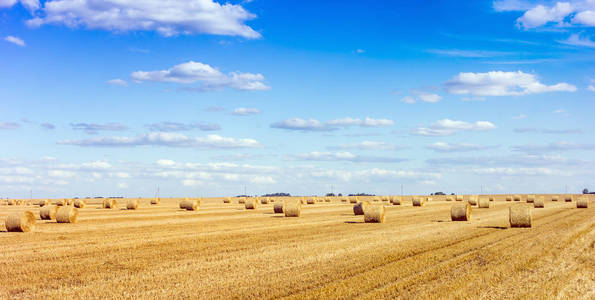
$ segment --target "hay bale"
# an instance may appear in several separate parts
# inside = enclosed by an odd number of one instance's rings
[[[401,205],[401,197],[397,196],[393,196],[391,200],[392,204],[395,205]]]
[[[473,206],[477,205],[478,201],[478,195],[470,195],[469,198],[468,202]]]
[[[301,215],[301,201],[286,201],[283,206],[285,217],[300,217]]]
[[[370,205],[370,202],[368,201],[363,201],[358,203],[353,206],[354,215],[364,215],[365,212],[365,208]]]
[[[52,205],[48,205],[43,207],[40,209],[40,219],[45,220],[50,220],[55,219],[56,213],[58,209],[58,206]]]
[[[572,195],[566,195],[564,198],[565,202],[572,202]]]
[[[371,199],[375,202],[379,202],[380,201],[380,197],[375,196]]]
[[[117,201],[115,199],[107,198],[103,200],[103,208],[108,209],[112,209],[117,207]]]
[[[470,221],[471,207],[471,205],[467,202],[462,202],[460,203],[456,203],[451,206],[451,220],[454,221]]]
[[[138,199],[129,199],[127,202],[126,206],[127,210],[134,210],[138,209],[139,203]]]
[[[316,203],[316,199],[313,197],[309,198],[308,198],[306,202],[308,203],[306,204],[314,204]]]
[[[223,199],[223,203],[231,203],[231,198],[230,197],[226,197]]]
[[[283,207],[283,203],[281,202],[277,202],[276,204],[275,202],[273,209],[274,207],[274,213],[284,213]],[[299,202],[301,201],[297,201],[295,202]]]
[[[54,204],[54,205],[61,206],[62,206],[66,205],[66,200],[64,199],[59,199],[55,201]]]
[[[15,205],[16,203],[17,202],[13,199],[8,199],[7,201],[7,205]]]
[[[588,208],[589,200],[589,198],[585,196],[581,197],[579,197],[576,202],[577,208]]]
[[[532,210],[531,205],[527,204],[517,204],[509,206],[509,221],[511,227],[531,227],[532,219]]]
[[[364,222],[367,223],[383,223],[385,220],[385,209],[384,205],[380,204],[382,205],[370,205],[364,208]]]
[[[188,200],[185,206],[185,209],[189,211],[195,211],[199,209],[200,201],[201,200],[191,199],[189,200]]]
[[[151,201],[151,205],[158,205],[160,202],[160,198],[156,197],[157,198],[152,198]]]
[[[44,199],[46,200],[39,200],[38,203],[39,206],[42,207],[50,204],[50,200],[48,199]]]
[[[551,201],[556,201],[556,203],[559,199],[559,196],[558,195],[554,195],[554,197],[553,195]]]
[[[447,201],[454,201],[454,197],[452,196],[446,196],[445,199]]]
[[[349,199],[349,203],[352,204],[357,203],[358,201],[358,199],[354,197],[352,197]]]
[[[348,202],[348,199],[345,197],[341,197],[341,202]]]
[[[511,202],[513,200],[513,196],[509,195],[507,195],[505,199],[506,201]]]
[[[426,202],[432,202],[433,200],[433,198],[431,197],[426,197]]]
[[[425,204],[425,200],[424,197],[413,197],[412,200],[412,205],[415,206],[423,206]]]
[[[534,203],[534,208],[544,208],[544,197],[542,196],[540,196],[536,198],[533,203]]]
[[[76,223],[79,214],[78,209],[72,206],[61,206],[56,213],[56,219],[57,223]]]
[[[526,198],[526,202],[529,203],[534,203],[535,201],[535,195],[527,195]]]
[[[490,208],[490,202],[488,198],[484,197],[480,197],[478,201],[478,207],[481,208]]]
[[[390,201],[390,197],[388,196],[384,196],[383,198],[382,196],[382,201],[385,202],[389,202]]]
[[[34,214],[30,211],[21,211],[23,212],[18,212],[8,215],[5,222],[5,226],[8,232],[28,232],[34,230],[36,221]]]
[[[326,202],[332,202],[332,198],[330,197],[325,197],[324,200]]]
[[[489,200],[490,202],[494,202],[495,200],[495,196],[489,196]]]
[[[269,199],[266,197],[264,197],[260,199],[261,204],[267,204],[269,203]]]
[[[73,205],[74,201],[73,199],[65,199],[66,205]]]
[[[245,204],[245,197],[241,197],[238,199],[238,203],[241,204]]]
[[[464,198],[463,195],[455,195],[455,201],[463,201]]]
[[[245,209],[256,209],[258,204],[257,200],[254,198],[248,198],[246,199],[245,200]]]
[[[86,205],[86,201],[81,199],[77,199],[73,204],[74,204],[74,207],[79,208],[84,208]]]
[[[518,201],[516,202],[521,201],[521,196],[519,195],[514,195],[513,197],[513,201]]]

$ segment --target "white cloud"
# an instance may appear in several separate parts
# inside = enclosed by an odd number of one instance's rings
[[[328,121],[327,124],[333,126],[342,126],[346,127],[350,126],[373,127],[383,127],[390,126],[394,125],[394,121],[386,119],[375,119],[367,117],[363,120],[358,118],[354,119],[354,118],[347,117],[345,118]]]
[[[496,167],[494,168],[480,168],[472,169],[471,172],[480,175],[488,175],[511,176],[525,176],[546,175],[550,176],[554,175],[558,175],[567,176],[569,172],[563,172],[557,169],[547,168],[543,167],[533,168],[527,168],[505,167]]]
[[[564,44],[575,46],[586,47],[591,48],[595,48],[595,41],[592,40],[588,37],[582,37],[581,38],[579,34],[571,34],[569,38],[565,40],[560,40],[557,42]]]
[[[19,0],[21,1],[13,0],[0,0],[0,8],[5,7],[11,7],[17,3],[18,2],[20,2],[22,6],[23,6],[30,11],[34,11],[37,10],[40,6],[39,0]]]
[[[258,114],[260,113],[260,110],[256,108],[244,108],[240,107],[233,110],[232,114],[235,115],[240,116],[244,116]]]
[[[254,176],[250,181],[251,183],[256,184],[274,184],[277,182],[270,176]]]
[[[273,123],[269,127],[275,128],[291,130],[304,131],[327,131],[337,129],[328,126],[320,121],[314,119],[310,119],[292,118],[294,119],[289,119]]]
[[[547,7],[542,5],[538,5],[531,9],[526,11],[521,17],[517,19],[517,25],[525,29],[529,29],[539,27],[551,22],[560,23],[564,21],[565,17],[572,13],[575,10],[569,2],[557,2],[553,7]]]
[[[185,186],[199,186],[204,184],[205,183],[199,180],[190,179],[186,179],[182,181],[182,184]]]
[[[482,131],[491,130],[496,128],[496,126],[490,122],[486,121],[479,121],[472,123],[462,121],[458,121],[447,119],[437,121],[429,126],[419,126],[413,130],[412,134],[416,135],[429,136],[445,136],[452,135],[458,132],[463,131]]]
[[[361,54],[361,53],[365,53],[365,50],[361,49],[356,49],[356,53]]]
[[[420,100],[425,102],[434,103],[438,102],[443,98],[439,95],[435,94],[431,94],[421,93],[423,94],[419,94],[418,96]]]
[[[27,21],[28,26],[36,27],[46,24],[55,24],[67,26],[71,28],[84,27],[91,29],[100,29],[117,32],[124,32],[141,30],[146,31],[156,31],[165,36],[171,36],[179,34],[207,34],[237,36],[248,38],[261,38],[260,34],[243,23],[256,17],[255,15],[247,11],[240,5],[227,3],[220,4],[211,0],[171,0],[167,1],[135,0],[84,1],[78,0],[55,0],[45,2],[42,12],[37,14],[34,18]]]
[[[455,143],[437,142],[426,147],[437,152],[461,152],[476,151],[499,147],[497,146],[489,146],[479,145],[467,143]]]
[[[83,163],[82,162],[81,167],[82,169],[93,170],[103,170],[110,169],[112,166],[108,162],[104,161],[93,161],[95,162]]]
[[[139,82],[145,81],[162,82],[167,82],[184,84],[201,83],[200,87],[192,90],[204,91],[221,89],[226,87],[238,90],[267,90],[271,88],[264,83],[265,79],[263,75],[259,74],[236,72],[232,72],[225,74],[209,65],[198,62],[190,61],[176,65],[169,69],[156,71],[136,71],[130,74],[132,79]]]
[[[88,134],[96,134],[100,131],[124,131],[128,130],[128,126],[118,123],[107,123],[103,124],[93,123],[71,123],[70,125],[73,130],[79,130],[83,131]]]
[[[524,0],[494,0],[493,3],[494,10],[498,12],[507,11],[522,11],[527,10],[533,7],[534,5]]]
[[[517,151],[529,153],[557,152],[564,151],[581,150],[590,151],[595,150],[595,144],[580,144],[580,143],[561,141],[563,142],[555,142],[543,145],[519,145],[511,147],[513,151]]]
[[[75,172],[62,170],[51,170],[47,172],[50,177],[66,178],[70,178],[75,176],[76,174]]]
[[[326,152],[312,151],[314,152],[305,153],[292,156],[290,157],[296,160],[319,161],[344,161],[360,163],[395,163],[405,161],[405,159],[391,157],[369,156],[364,156],[356,155],[352,153],[348,152]]]
[[[595,26],[595,2],[593,2],[594,4],[594,10],[588,10],[582,11],[576,14],[572,20],[573,23],[576,23],[588,26]]]
[[[402,102],[410,104],[412,104],[416,102],[415,98],[411,96],[406,96],[402,98],[401,101]]]
[[[106,83],[113,85],[121,86],[125,87],[129,85],[128,84],[127,81],[120,79],[111,79],[113,80],[108,80]]]
[[[448,92],[454,94],[469,94],[477,96],[496,96],[519,95],[524,95],[548,92],[556,92],[560,91],[573,92],[577,90],[576,87],[567,83],[560,83],[553,85],[545,85],[538,81],[535,75],[525,73],[521,71],[514,72],[494,71],[484,73],[466,73],[462,72],[449,81],[445,82],[445,87]]]
[[[0,130],[4,129],[8,130],[12,129],[16,129],[20,127],[20,124],[13,122],[0,122]]]
[[[588,90],[595,92],[595,86],[593,85],[589,85],[588,88]]]
[[[87,147],[123,147],[146,146],[184,147],[207,149],[227,149],[248,148],[259,147],[260,143],[252,139],[239,139],[227,137],[223,137],[218,135],[208,135],[205,137],[191,137],[178,133],[173,133],[156,132],[130,137],[122,137],[116,136],[77,140],[67,140],[59,141],[58,144],[67,145],[73,145]]]
[[[342,149],[340,150],[346,149],[369,150],[396,150],[404,148],[395,146],[397,145],[392,145],[385,142],[373,141],[363,141],[355,144],[345,144],[334,146],[330,146],[326,148],[331,149]]]
[[[159,166],[174,166],[176,164],[175,161],[166,159],[161,159],[156,162]]]
[[[13,36],[7,36],[3,39],[6,41],[22,47],[25,47],[26,45],[26,43],[21,39],[17,37]]]
[[[217,124],[207,123],[197,123],[187,124],[175,122],[171,122],[165,121],[165,122],[155,123],[144,125],[152,131],[166,132],[187,131],[198,129],[202,131],[214,131],[221,130],[221,126]]]
[[[527,115],[525,114],[520,114],[516,116],[511,117],[513,118],[511,119],[519,120],[527,118]]]

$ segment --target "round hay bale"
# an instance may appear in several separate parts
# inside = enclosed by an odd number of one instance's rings
[[[511,227],[531,227],[532,219],[532,210],[531,205],[527,204],[517,204],[509,206],[509,221]]]
[[[425,204],[425,200],[424,197],[413,197],[412,201],[412,205],[415,206],[423,206]]]
[[[513,196],[509,195],[507,195],[505,199],[506,201],[511,202],[513,200]]]
[[[300,217],[301,215],[301,205],[302,205],[300,201],[286,201],[283,206],[285,217]]]
[[[577,208],[588,208],[589,200],[589,198],[585,196],[581,197],[579,197],[576,202]]]
[[[447,201],[453,201],[454,199],[454,197],[452,196],[446,196],[445,199]]]
[[[240,197],[238,200],[238,203],[241,204],[245,204],[245,198],[244,197]]]
[[[200,201],[201,200],[195,200],[191,199],[186,202],[185,209],[189,211],[195,211],[199,209]]]
[[[20,205],[19,206],[24,204],[24,201],[22,199],[18,199],[17,201],[16,199],[16,205]]]
[[[258,204],[257,200],[254,198],[247,198],[245,201],[245,209],[256,209]]]
[[[383,198],[382,196],[382,201],[385,202],[389,202],[390,198],[389,196],[384,196]]]
[[[50,204],[50,200],[48,199],[44,199],[46,200],[39,200],[38,205],[41,207],[45,206]]]
[[[312,197],[310,198],[308,198],[306,203],[309,204],[314,204],[316,203],[316,199]]]
[[[79,214],[78,209],[72,206],[61,206],[56,213],[56,219],[57,223],[76,223]]]
[[[463,195],[455,195],[455,201],[463,201]]]
[[[7,202],[8,205],[15,205],[16,203],[17,202],[13,199],[8,199]]]
[[[348,202],[348,199],[345,197],[341,197],[341,202]]]
[[[432,202],[433,198],[432,200],[432,197],[426,197],[426,202]]]
[[[156,205],[160,203],[160,198],[156,197],[158,198],[152,198],[151,201],[151,205]]]
[[[231,198],[230,197],[226,197],[223,199],[223,203],[231,203]]]
[[[28,232],[34,230],[36,221],[34,214],[30,211],[21,211],[23,212],[18,212],[8,215],[5,222],[5,226],[8,232]]]
[[[188,199],[190,198],[182,198],[184,199],[179,202],[179,208],[183,210],[187,209],[186,208],[186,203],[187,205],[190,200]]]
[[[370,202],[368,201],[363,201],[358,203],[353,206],[354,215],[364,215],[365,212],[365,208],[370,205]]]
[[[564,198],[565,202],[572,202],[572,195],[566,195]]]
[[[374,202],[379,202],[380,201],[380,197],[375,196],[372,198]]]
[[[54,205],[61,206],[62,206],[66,205],[66,200],[64,199],[59,199],[55,201],[54,204]]]
[[[261,204],[267,204],[269,203],[269,199],[266,197],[264,197],[260,199]]]
[[[526,198],[526,202],[529,203],[534,203],[535,201],[535,197],[536,199],[535,195],[527,195]]]
[[[112,209],[117,207],[117,203],[115,199],[107,198],[103,200],[103,208],[108,209]]]
[[[489,200],[490,202],[494,202],[495,200],[495,196],[489,196]]]
[[[477,205],[478,201],[478,195],[470,195],[469,198],[468,202],[473,206]]]
[[[534,202],[534,208],[544,208],[544,197],[542,196],[538,196],[540,197],[535,198],[533,204]]]
[[[553,196],[552,197],[551,201],[556,201],[556,203],[559,199],[559,196],[555,195]]]
[[[385,209],[384,205],[370,205],[364,208],[364,222],[367,223],[383,223],[385,220]]]
[[[138,209],[139,203],[138,199],[129,199],[127,202],[126,206],[127,210],[134,210]]]
[[[76,199],[78,200],[74,201],[74,207],[79,208],[84,208],[86,205],[86,201],[81,199]]]
[[[391,200],[392,204],[395,205],[401,205],[401,197],[399,196],[393,196]]]
[[[273,209],[274,207],[274,213],[284,213],[283,207],[283,203],[281,202],[277,202],[276,204],[275,202]],[[297,201],[295,202],[299,202],[301,201]]]
[[[451,206],[451,220],[454,221],[470,221],[471,207],[471,205],[467,202],[463,202],[461,203],[456,203]]]
[[[45,220],[50,220],[55,219],[56,213],[58,209],[58,206],[52,205],[48,205],[43,207],[40,209],[40,219]]]
[[[513,197],[513,201],[518,201],[516,202],[521,201],[521,196],[519,195],[514,195]]]
[[[72,200],[74,199],[65,199],[66,205],[72,205],[74,201]]]
[[[357,201],[358,203],[357,198],[353,197],[349,199],[349,203],[352,204],[357,203]]]
[[[481,208],[490,208],[490,202],[488,198],[484,197],[480,197],[478,201],[478,207]]]

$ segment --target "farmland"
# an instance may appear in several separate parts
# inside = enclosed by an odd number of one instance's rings
[[[552,201],[547,194],[544,208],[534,209],[532,228],[509,228],[508,209],[513,203],[505,201],[505,195],[497,195],[490,209],[473,208],[470,222],[451,222],[450,213],[451,203],[438,196],[421,207],[414,207],[407,196],[399,206],[380,201],[371,203],[386,205],[386,221],[382,223],[363,223],[363,216],[355,216],[351,204],[336,200],[303,204],[300,218],[288,218],[273,212],[273,202],[248,211],[234,199],[229,203],[223,203],[222,198],[203,199],[198,211],[179,210],[179,199],[162,199],[158,205],[150,205],[150,199],[139,199],[138,210],[126,210],[126,199],[118,199],[118,208],[103,209],[100,201],[89,201],[75,224],[59,224],[54,220],[39,220],[39,206],[1,205],[0,211],[0,298],[172,298],[277,298],[300,299],[333,298],[464,298],[511,299],[574,298],[593,299],[595,295],[595,212],[592,198],[588,209],[576,209],[576,202]],[[38,217],[35,231],[27,233],[6,232],[3,221],[10,213],[30,209]]]

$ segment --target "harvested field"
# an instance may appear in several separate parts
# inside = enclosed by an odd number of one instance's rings
[[[451,222],[451,202],[436,196],[422,207],[412,207],[412,201],[404,201],[399,205],[385,205],[385,223],[364,223],[364,216],[353,215],[353,204],[336,201],[302,206],[300,218],[286,218],[273,212],[273,204],[263,204],[249,210],[239,203],[223,203],[222,198],[204,199],[198,212],[190,214],[178,208],[179,199],[161,198],[159,205],[150,205],[151,199],[139,199],[138,210],[124,208],[102,209],[102,201],[90,201],[79,212],[77,224],[60,224],[53,220],[39,220],[39,206],[4,206],[0,209],[0,298],[180,298],[276,298],[299,299],[342,298],[398,298],[435,299],[437,295],[453,298],[524,299],[593,299],[595,295],[595,208],[577,209],[575,202],[551,201],[552,195],[544,195],[546,207],[533,210],[532,228],[509,228],[509,206],[517,203],[505,201],[506,195],[493,195],[498,204],[489,209],[474,208],[469,222]],[[37,219],[34,231],[27,233],[7,232],[3,222],[9,214],[25,210],[31,210]],[[373,200],[362,197],[361,201]]]

